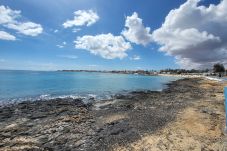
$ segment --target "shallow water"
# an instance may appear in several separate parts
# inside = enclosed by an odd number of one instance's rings
[[[85,98],[90,97],[103,98],[107,98],[114,94],[119,93],[127,92],[137,90],[150,90],[159,91],[165,88],[165,84],[178,79],[177,77],[151,76],[134,75],[122,74],[100,73],[82,72],[60,72],[20,71],[5,71],[1,70],[0,73],[0,102],[18,101],[32,99],[46,99],[56,97],[83,97]]]

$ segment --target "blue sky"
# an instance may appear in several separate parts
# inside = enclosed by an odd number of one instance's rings
[[[190,46],[195,49],[193,44],[187,42],[185,46],[184,37],[179,40],[173,38],[182,35],[187,36],[188,34],[194,36],[204,38],[204,41],[198,42],[198,45],[201,50],[201,45],[206,42],[213,43],[222,41],[222,35],[216,31],[207,27],[199,26],[189,23],[187,28],[183,28],[179,22],[185,20],[176,21],[175,25],[171,27],[172,33],[167,33],[164,36],[159,34],[166,30],[167,26],[162,27],[162,23],[167,24],[168,20],[167,15],[174,9],[179,9],[180,6],[195,0],[173,0],[169,1],[163,0],[145,0],[141,1],[121,0],[58,0],[57,2],[53,0],[17,0],[0,0],[0,5],[3,11],[20,11],[19,16],[13,18],[14,14],[10,14],[13,20],[7,22],[3,20],[0,24],[0,49],[0,69],[48,70],[67,69],[83,69],[118,70],[128,69],[132,70],[141,69],[153,69],[157,70],[165,68],[181,68],[193,64],[192,68],[213,63],[220,59],[212,59],[208,56],[204,60],[193,55],[201,55],[194,51],[189,54]],[[204,5],[208,10],[209,4],[221,5],[219,0],[204,0],[197,3],[197,7]],[[181,28],[183,33],[178,36],[171,36],[172,42],[163,38],[177,32]],[[82,16],[82,23],[78,23],[81,12],[90,14],[89,19],[84,21],[85,16]],[[210,53],[212,54],[216,52],[220,49],[226,55],[226,47],[224,43],[222,48],[216,48]],[[64,23],[75,20],[70,27],[65,27]],[[108,39],[108,45],[109,52],[104,50],[106,39]],[[130,24],[134,21],[138,21],[136,27]],[[217,21],[217,24],[221,26],[224,22]],[[175,49],[178,45],[182,43],[182,47]],[[193,4],[188,4],[192,10],[193,10]],[[32,32],[27,28],[36,28]],[[176,18],[178,11],[172,16]],[[126,26],[127,20],[130,25]],[[74,12],[78,12],[77,17]],[[24,27],[26,23],[30,23],[25,27]],[[197,40],[192,42],[197,44]],[[162,46],[166,47],[161,50]],[[203,51],[208,51],[207,48]],[[139,23],[141,19],[142,24]],[[191,17],[194,15],[185,17]],[[180,41],[177,43],[173,42]]]

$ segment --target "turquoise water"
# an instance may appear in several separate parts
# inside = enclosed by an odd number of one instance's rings
[[[121,74],[101,73],[75,72],[48,72],[26,71],[0,71],[0,102],[20,101],[24,100],[33,99],[46,99],[56,97],[81,97],[86,98],[90,97],[103,98],[107,98],[114,94],[119,93],[127,92],[137,90],[162,90],[168,82],[179,79],[175,77],[152,76],[132,75]]]

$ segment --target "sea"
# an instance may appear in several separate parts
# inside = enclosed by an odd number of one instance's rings
[[[144,91],[148,90],[155,91],[160,91],[166,88],[166,84],[179,79],[179,77],[167,76],[149,76],[130,74],[121,74],[93,72],[73,72],[51,71],[22,71],[0,70],[0,104],[4,104],[25,101],[42,100],[46,100],[56,98],[64,98],[68,97],[75,98],[81,98],[86,101],[93,97],[95,100],[108,99],[117,94],[123,94],[128,93],[132,91]]]

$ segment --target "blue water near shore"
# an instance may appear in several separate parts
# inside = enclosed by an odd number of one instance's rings
[[[13,102],[18,101],[40,99],[44,99],[60,97],[79,97],[86,98],[90,97],[103,98],[107,98],[114,94],[132,91],[139,90],[150,90],[159,91],[165,88],[166,84],[172,81],[179,79],[178,77],[150,76],[135,75],[123,74],[99,73],[83,72],[60,72],[20,71],[12,71],[0,70],[0,103]]]

